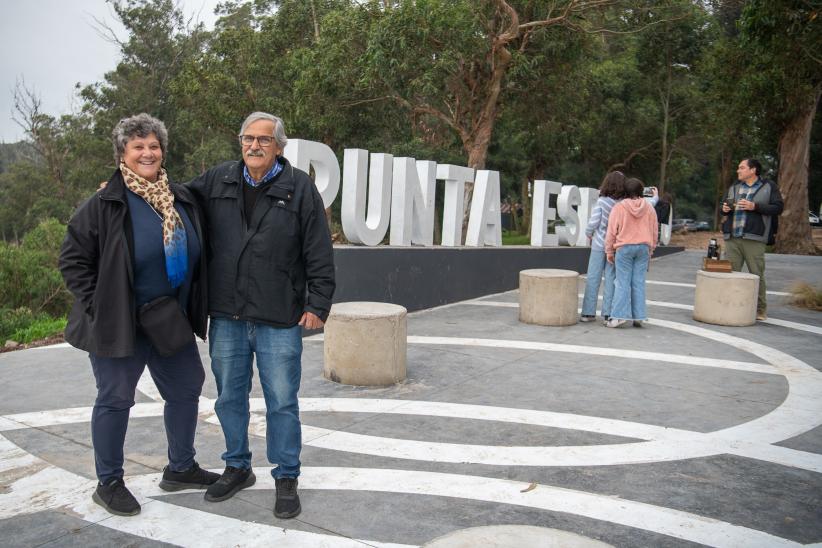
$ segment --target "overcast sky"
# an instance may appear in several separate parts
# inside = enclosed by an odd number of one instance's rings
[[[116,20],[110,7],[104,0],[0,0],[0,142],[14,142],[23,138],[23,132],[11,118],[13,107],[13,92],[16,80],[23,79],[27,87],[34,90],[41,99],[43,112],[56,116],[71,112],[79,107],[75,86],[78,82],[83,85],[101,81],[105,73],[114,69],[119,59],[118,49],[99,35],[95,29],[94,18],[105,21],[118,31],[119,38],[126,39],[125,32]],[[219,0],[178,0],[186,15],[195,17],[213,29],[213,10]]]

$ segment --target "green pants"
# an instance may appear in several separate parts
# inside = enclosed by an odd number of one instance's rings
[[[767,308],[766,297],[765,270],[765,254],[766,244],[763,242],[739,238],[732,238],[725,241],[726,253],[726,257],[731,263],[733,271],[741,271],[744,262],[749,272],[760,277],[757,310],[758,313],[765,313]]]

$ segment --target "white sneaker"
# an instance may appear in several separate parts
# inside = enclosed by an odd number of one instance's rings
[[[580,322],[592,322],[596,320],[595,316],[583,315],[580,318]]]
[[[605,323],[605,327],[612,328],[618,328],[626,324],[627,320],[612,318],[611,318],[606,322]]]

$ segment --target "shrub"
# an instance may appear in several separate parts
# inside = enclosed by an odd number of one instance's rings
[[[45,313],[35,313],[27,307],[21,307],[14,309],[0,309],[0,345],[4,344],[8,339],[23,344],[58,334],[65,329],[66,317],[54,318]]]
[[[41,315],[26,327],[19,329],[12,333],[10,339],[22,344],[27,344],[39,340],[57,335],[63,332],[65,329],[67,321],[65,317],[59,318],[53,318],[46,315]]]
[[[822,289],[816,288],[805,282],[798,282],[791,287],[791,292],[792,296],[791,301],[794,305],[812,310],[822,311]]]
[[[65,234],[66,227],[54,219],[44,221],[27,233],[20,245],[0,242],[0,302],[4,308],[11,309],[27,308],[35,314],[46,313],[54,317],[65,316],[69,310],[72,300],[70,293],[66,290],[57,265],[60,246]]]

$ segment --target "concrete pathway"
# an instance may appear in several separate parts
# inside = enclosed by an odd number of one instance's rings
[[[149,376],[142,378],[125,448],[127,483],[144,506],[141,515],[129,519],[109,515],[90,500],[95,481],[88,422],[96,390],[86,355],[65,345],[1,354],[0,365],[0,544],[7,546],[421,546],[663,546],[822,546],[822,314],[788,306],[784,294],[795,279],[822,285],[822,258],[768,256],[769,321],[745,328],[727,328],[694,322],[691,317],[695,275],[702,253],[686,252],[652,261],[647,291],[651,321],[644,328],[607,329],[597,322],[555,329],[518,323],[516,291],[410,314],[407,381],[391,388],[369,389],[337,385],[322,378],[322,335],[306,338],[300,408],[304,424],[301,485],[303,512],[296,520],[277,520],[273,515],[273,483],[265,460],[264,405],[258,385],[252,390],[252,448],[258,483],[224,503],[205,503],[200,492],[165,493],[157,487],[166,452],[161,400]],[[221,472],[222,435],[213,408],[216,389],[209,373],[203,395],[196,444],[201,465]],[[200,350],[208,369],[207,345]]]

